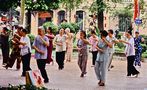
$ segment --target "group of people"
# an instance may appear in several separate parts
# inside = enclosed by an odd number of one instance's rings
[[[86,34],[85,31],[81,31],[80,33],[80,37],[77,42],[78,56],[78,64],[81,71],[81,77],[85,77],[84,76],[87,72],[86,70],[88,55],[87,45],[91,45],[92,59],[92,63],[95,69],[95,71],[98,81],[99,79],[98,84],[100,86],[105,86],[106,72],[110,70],[112,66],[111,64],[112,62],[114,51],[114,45],[117,43],[122,43],[126,44],[125,54],[127,58],[127,75],[128,77],[133,76],[138,77],[139,71],[138,72],[134,65],[136,65],[140,66],[141,64],[141,48],[140,44],[144,39],[139,36],[139,32],[137,30],[135,33],[135,39],[132,34],[132,29],[128,29],[125,33],[125,38],[126,36],[127,40],[119,40],[115,38],[113,30],[109,29],[108,32],[104,30],[100,32],[100,37],[97,37],[96,33],[95,31],[91,31],[91,35],[89,39],[86,38]]]
[[[43,27],[39,27],[38,30],[38,34],[34,41],[32,46],[31,45],[29,37],[27,35],[27,30],[22,27],[16,26],[17,31],[13,36],[12,41],[11,39],[12,45],[12,51],[9,57],[9,43],[8,41],[9,37],[8,30],[5,26],[3,29],[3,33],[2,31],[1,36],[2,43],[1,43],[3,59],[3,64],[6,69],[11,68],[12,68],[15,62],[17,59],[17,63],[16,67],[18,71],[20,68],[20,63],[22,60],[22,76],[25,76],[27,71],[31,70],[30,63],[31,56],[31,52],[32,48],[35,50],[35,58],[37,62],[38,67],[40,71],[45,83],[49,83],[49,79],[45,68],[47,63],[49,64],[52,62],[53,64],[52,53],[53,47],[55,44],[56,52],[56,61],[58,65],[58,70],[63,70],[64,68],[64,61],[70,62],[72,58],[73,46],[73,42],[74,36],[71,32],[69,28],[64,29],[62,28],[59,29],[59,33],[55,35],[53,34],[51,26],[46,29]],[[125,53],[127,57],[127,76],[135,75],[137,77],[139,73],[134,66],[134,61],[136,65],[140,65],[141,51],[139,44],[143,39],[138,36],[139,32],[136,32],[136,38],[133,38],[132,34],[132,30],[128,29],[125,33],[125,35],[128,40],[129,41],[120,40],[116,39],[112,30],[111,29],[107,31],[104,30],[100,31],[100,37],[97,36],[95,31],[92,30],[90,36],[87,40],[87,36],[85,31],[81,30],[80,32],[80,36],[77,40],[78,60],[78,65],[81,71],[81,73],[80,77],[84,77],[87,73],[86,69],[87,65],[88,53],[88,49],[87,45],[91,45],[92,59],[92,64],[94,67],[96,75],[99,81],[99,83],[98,81],[99,86],[105,86],[106,72],[111,68],[111,64],[114,52],[114,44],[119,43],[121,42],[126,44],[126,48]]]

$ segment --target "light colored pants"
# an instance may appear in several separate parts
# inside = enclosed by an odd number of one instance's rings
[[[113,57],[113,53],[109,53],[108,66],[108,70],[111,66],[111,65]]]
[[[96,61],[95,64],[95,72],[98,80],[104,81],[105,82],[106,75],[107,67],[107,61]]]
[[[67,61],[71,61],[72,57],[73,49],[72,45],[71,47],[67,47],[66,58]]]

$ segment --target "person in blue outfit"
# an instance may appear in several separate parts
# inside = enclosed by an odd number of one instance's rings
[[[135,45],[135,66],[141,66],[141,58],[142,48],[140,43],[143,42],[144,42],[144,38],[143,38],[139,35],[139,31],[137,31],[136,30],[134,39]]]

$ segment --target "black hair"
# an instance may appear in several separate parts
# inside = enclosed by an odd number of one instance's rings
[[[84,38],[86,39],[86,32],[82,30],[80,32],[84,34]]]
[[[133,29],[131,25],[127,30],[127,34],[128,32],[131,36],[132,35],[132,31]]]
[[[95,34],[97,33],[93,30],[92,29],[91,34]]]
[[[53,31],[51,27],[48,27],[48,31],[49,29],[52,34],[52,30]]]
[[[111,29],[109,29],[108,32],[111,32],[109,33],[114,34],[113,30]]]
[[[23,31],[26,35],[27,34],[27,30],[26,29],[22,29],[22,33]]]
[[[101,32],[101,36],[107,37],[108,34],[106,30],[102,30]]]
[[[17,29],[18,30],[22,31],[23,29],[23,27],[18,26]]]
[[[8,31],[7,27],[4,27],[3,29],[4,31]]]

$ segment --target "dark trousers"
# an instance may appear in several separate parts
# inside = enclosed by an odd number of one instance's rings
[[[16,60],[17,60],[17,63],[16,68],[19,69],[20,69],[21,58],[20,54],[20,50],[18,50],[14,48],[11,53],[9,59],[9,60],[7,64],[7,68],[8,67],[12,68]]]
[[[23,56],[22,57],[22,62],[23,70],[22,75],[25,76],[26,75],[26,71],[27,71],[31,70],[30,66],[30,62],[31,54],[30,52],[29,54],[27,54]]]
[[[3,44],[1,44],[2,53],[3,59],[3,64],[8,62],[9,56],[9,45]]]
[[[37,64],[42,76],[44,79],[45,80],[49,81],[47,80],[49,80],[47,74],[46,70],[45,69],[46,63],[46,59],[37,59]]]
[[[92,64],[95,65],[95,63],[97,56],[98,51],[92,51]]]
[[[139,73],[134,66],[135,56],[128,56],[127,59],[127,76],[129,76],[134,75]]]
[[[65,51],[61,51],[63,52],[56,52],[56,61],[59,67],[59,69],[63,69],[64,67],[64,63],[65,55]]]

